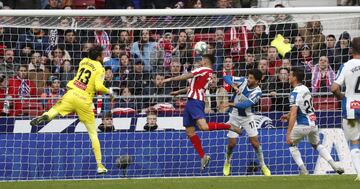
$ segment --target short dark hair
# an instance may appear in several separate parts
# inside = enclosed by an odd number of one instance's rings
[[[96,46],[94,47],[89,50],[88,57],[93,60],[96,60],[100,55],[100,57],[102,56],[103,48],[100,46]]]
[[[255,80],[260,81],[262,79],[262,75],[263,75],[261,71],[257,69],[251,69],[253,70],[249,70],[248,75],[253,75],[255,79]]]
[[[112,120],[113,116],[111,112],[106,112],[102,114],[102,119],[109,118],[111,118]]]
[[[336,39],[335,35],[331,34],[330,34],[325,37],[328,38],[330,37]]]
[[[353,37],[352,46],[352,53],[355,54],[360,55],[360,37],[355,37],[354,39]]]
[[[305,73],[303,69],[299,68],[292,68],[291,71],[293,72],[293,76],[296,77],[298,82],[303,82],[303,81],[305,77]]]
[[[212,66],[214,64],[215,60],[214,56],[209,54],[205,54],[201,57],[204,59],[207,59],[211,64]]]

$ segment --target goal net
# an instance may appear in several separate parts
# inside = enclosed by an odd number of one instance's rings
[[[345,168],[345,173],[354,173],[348,146],[341,128],[341,103],[330,94],[330,87],[340,66],[351,58],[351,38],[360,36],[358,10],[349,13],[339,11],[335,7],[326,13],[324,8],[319,8],[323,14],[314,14],[314,8],[310,12],[286,9],[239,9],[220,10],[209,9],[208,13],[198,10],[155,10],[132,13],[121,11],[84,11],[56,12],[51,16],[36,12],[24,17],[19,10],[14,15],[7,11],[0,13],[0,86],[0,180],[79,179],[99,178],[222,176],[228,139],[225,131],[196,132],[201,139],[205,153],[211,156],[211,161],[206,169],[200,173],[200,159],[186,135],[182,117],[187,99],[185,95],[174,97],[170,96],[170,92],[188,87],[190,81],[175,81],[162,85],[162,79],[187,73],[200,66],[201,56],[194,51],[195,44],[200,41],[207,42],[207,52],[215,57],[213,80],[209,84],[205,100],[206,120],[213,122],[228,122],[228,104],[234,91],[222,79],[226,75],[245,77],[250,70],[258,68],[264,75],[260,83],[263,95],[254,109],[256,113],[255,119],[264,156],[265,162],[273,175],[299,174],[299,170],[291,156],[285,138],[287,123],[280,122],[280,117],[289,111],[289,94],[292,89],[288,83],[289,71],[293,67],[303,68],[306,78],[304,83],[313,93],[313,103],[318,119],[322,143],[330,152],[336,162]],[[110,170],[107,175],[97,175],[95,160],[86,128],[74,114],[57,118],[50,122],[37,127],[30,126],[30,120],[52,107],[66,91],[66,83],[75,77],[79,63],[94,45],[101,45],[107,54],[104,60],[105,74],[105,86],[113,88],[118,97],[111,102],[108,95],[95,94],[94,107],[104,165]],[[238,139],[231,161],[231,175],[261,175],[261,168],[245,131]],[[305,140],[298,145],[309,174],[323,174],[334,173],[323,158]]]

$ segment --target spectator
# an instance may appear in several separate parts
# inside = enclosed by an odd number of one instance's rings
[[[81,55],[81,46],[77,38],[76,32],[73,30],[66,30],[64,34],[64,36],[59,42],[61,50],[62,49],[66,50],[69,54],[72,59],[77,63],[79,63],[80,59],[82,58]]]
[[[119,44],[115,44],[111,46],[111,58],[107,61],[104,64],[105,67],[111,67],[113,73],[118,73],[120,68],[120,55],[121,53],[120,46]]]
[[[60,74],[60,71],[63,64],[64,60],[71,60],[71,58],[68,52],[60,47],[61,46],[56,46],[48,55],[49,59],[51,63],[50,67],[51,73],[56,74]]]
[[[6,76],[6,75],[0,73],[0,112],[1,110],[0,116],[8,116],[9,114],[10,104],[8,92],[8,80]]]
[[[334,70],[336,70],[335,67],[335,49],[336,39],[334,35],[332,34],[331,34],[327,36],[326,39],[325,43],[322,46],[320,56],[326,56],[328,58],[330,67]]]
[[[181,70],[182,66],[181,65],[178,61],[174,59],[171,64],[170,69],[170,74],[165,78],[173,77],[181,75]],[[173,81],[166,83],[166,87],[167,87],[173,90],[174,91],[182,89],[187,86],[187,82],[183,80],[179,81]]]
[[[323,28],[323,27],[319,19],[313,16],[311,20],[313,21],[308,21],[305,26],[299,29],[299,34],[304,38],[304,42],[309,46],[312,52],[314,58],[318,58],[319,56],[321,45],[325,40],[325,37],[323,33],[322,34]]]
[[[234,26],[230,28],[229,28],[225,31],[224,42],[224,47],[227,51],[226,54],[228,54],[233,57],[233,62],[236,64],[244,60],[244,56],[247,49],[248,48],[252,45],[249,40],[253,38],[250,31],[244,26],[243,27],[243,23],[239,23],[240,21],[236,19],[233,19],[233,24],[238,25],[240,25],[240,27],[236,27]]]
[[[305,44],[304,42],[304,38],[300,36],[296,36],[294,40],[293,46],[290,52],[286,56],[286,58],[290,59],[290,61],[296,63],[301,56],[302,48],[303,48]]]
[[[141,0],[141,8],[144,9],[163,9],[167,7],[171,7],[173,2],[174,1],[168,0]]]
[[[268,71],[270,75],[275,75],[275,72],[277,68],[281,67],[282,63],[280,57],[279,59],[278,53],[276,47],[270,46],[268,49],[267,57],[269,64],[268,69],[269,69]]]
[[[40,21],[39,19],[35,19],[31,22],[31,26],[32,28],[25,34],[20,34],[18,40],[17,45],[18,55],[20,54],[20,50],[25,46],[26,46],[30,45],[31,49],[36,50],[34,51],[42,52],[42,53],[48,48],[49,44],[49,39],[45,32],[44,31],[40,26],[41,26]]]
[[[221,70],[223,65],[222,64],[224,60],[225,51],[224,46],[224,31],[225,30],[217,28],[215,32],[215,39],[214,48],[215,52],[214,55],[215,59],[215,63],[213,67],[214,70],[217,71]]]
[[[20,64],[27,65],[31,59],[31,57],[34,51],[33,50],[32,44],[23,44],[20,48],[20,61],[19,59]]]
[[[268,40],[268,36],[265,31],[266,31],[266,25],[264,22],[258,21],[260,22],[256,22],[251,31],[252,31],[252,37],[250,42],[253,47],[254,54],[258,57],[255,58],[260,59],[261,57],[261,49],[264,43]]]
[[[239,76],[243,76],[246,77],[249,70],[253,70],[253,69],[257,68],[257,63],[254,61],[256,60],[254,52],[252,48],[248,48],[245,55],[245,61],[237,65],[239,66],[234,68],[236,69],[234,70],[238,70]]]
[[[130,55],[130,51],[132,43],[132,37],[130,36],[130,32],[126,30],[121,30],[123,31],[120,31],[117,41],[116,41],[112,43],[116,43],[120,45],[120,49],[123,50],[125,50],[125,52],[128,56]]]
[[[92,43],[84,43],[83,45],[82,43],[81,57],[88,57],[88,53],[90,49],[94,47],[94,44]]]
[[[130,27],[135,24],[139,21],[140,21],[139,17],[135,16],[121,16],[121,20],[123,24],[124,23],[127,27]],[[129,5],[125,8],[129,10],[131,10],[135,8],[131,5]]]
[[[66,90],[63,88],[61,88],[61,82],[58,77],[54,76],[50,76],[47,82],[48,86],[41,95],[42,100],[43,98],[42,103],[43,109],[48,110],[54,105],[55,105],[58,100],[65,94]]]
[[[171,33],[165,33],[162,39],[159,40],[159,45],[163,55],[163,57],[161,58],[163,61],[162,65],[156,65],[160,68],[156,68],[157,72],[158,70],[159,72],[161,67],[162,68],[165,70],[169,70],[170,68],[170,63],[171,63],[174,51],[175,51],[173,46],[172,43],[172,39],[173,37]]]
[[[351,57],[351,38],[349,33],[345,31],[339,36],[339,39],[335,47],[335,71],[337,71],[339,69],[340,65],[346,63]]]
[[[98,127],[98,129],[102,132],[111,132],[115,131],[115,128],[113,124],[113,118],[111,112],[107,112],[109,113],[105,113],[102,117],[102,122]]]
[[[147,114],[147,122],[144,126],[144,130],[147,131],[154,131],[158,128],[157,121],[157,114],[155,112],[151,111],[150,110]]]
[[[253,31],[255,26],[258,25],[262,25],[264,29],[263,32],[269,33],[268,32],[268,25],[265,21],[261,19],[259,15],[250,15],[246,21],[245,19],[245,27],[249,30]],[[267,32],[266,30],[267,28]]]
[[[139,41],[134,42],[131,48],[130,52],[133,58],[137,59],[141,59],[141,60],[144,64],[144,70],[145,72],[149,72],[153,70],[153,61],[156,61],[155,57],[156,53],[156,49],[157,45],[156,42],[151,42],[150,39],[150,34],[148,30],[142,30],[141,33],[141,37]]]
[[[230,8],[232,5],[229,4],[228,0],[217,0],[217,8]]]
[[[130,88],[126,87],[121,89],[121,96],[118,108],[130,108],[134,110],[139,110],[137,109],[142,107],[141,101],[139,104],[133,97],[132,99],[133,95],[132,90]]]
[[[131,94],[138,95],[144,95],[146,91],[146,89],[150,84],[150,80],[151,76],[148,72],[144,72],[144,64],[142,60],[138,59],[135,62],[133,70],[130,72],[128,76],[127,87],[131,90]],[[145,108],[146,104],[143,102],[147,102],[150,100],[147,98],[142,98],[137,101],[138,103],[136,107],[140,109]]]
[[[219,74],[218,75],[219,78],[222,78],[225,76],[238,76],[238,71],[239,69],[234,68],[233,63],[231,57],[226,57],[225,59],[223,68],[221,73]],[[222,83],[223,84],[219,86],[222,86],[227,92],[231,92],[232,86],[228,84],[224,81],[221,79]],[[214,84],[217,85],[217,83]]]
[[[20,65],[17,70],[17,75],[9,79],[8,82],[9,93],[8,93],[11,98],[23,98],[36,97],[36,88],[35,83],[34,83],[28,79],[28,73],[27,66],[23,65]],[[14,103],[10,105],[10,115],[15,116],[27,115],[30,107],[29,106],[31,101],[27,99],[23,99],[19,100],[16,100],[12,102]]]
[[[126,82],[128,80],[128,76],[130,72],[129,65],[129,57],[125,54],[121,54],[120,57],[120,66],[118,74],[115,74],[114,79],[114,80],[119,81],[122,83]]]
[[[312,92],[330,92],[330,88],[335,78],[335,73],[329,65],[328,58],[325,56],[321,56],[318,64],[316,64],[313,70],[312,77]]]
[[[193,61],[192,54],[192,49],[191,44],[187,39],[187,34],[185,31],[181,31],[177,37],[176,44],[175,48],[173,50],[174,54],[174,58],[179,60],[179,63],[184,66],[184,65],[192,65]],[[187,72],[188,71],[190,71],[191,67],[192,66],[188,66]]]
[[[301,56],[298,60],[297,63],[291,65],[293,66],[290,67],[296,67],[301,69],[305,71],[305,82],[307,86],[310,86],[313,67],[313,59],[311,54],[311,50],[309,46],[305,45],[304,46],[301,50]]]
[[[75,78],[76,72],[76,71],[70,60],[64,60],[63,65],[61,68],[60,73],[61,88],[62,88],[66,87],[67,83],[71,80]]]
[[[263,93],[264,94],[269,93],[271,88],[271,85],[277,80],[274,77],[274,76],[269,75],[268,59],[262,59],[259,61],[258,68],[262,74],[262,78],[259,85]]]
[[[41,54],[38,52],[36,52],[32,54],[31,62],[28,65],[28,79],[34,83],[35,83],[37,94],[41,95],[44,91],[45,86],[46,88],[46,81],[49,77],[50,75],[49,71],[45,66],[45,65],[41,63]]]
[[[288,111],[290,110],[288,94],[290,93],[291,88],[289,82],[289,76],[290,70],[284,67],[280,67],[277,72],[276,81],[270,85],[270,92],[272,104],[271,109],[271,111]]]
[[[10,78],[8,77],[13,77],[15,74],[15,62],[14,51],[11,49],[6,49],[4,53],[4,57],[3,62],[0,63],[0,73],[5,75],[5,77]]]
[[[290,60],[285,58],[286,59],[282,59],[282,66],[280,67],[284,67],[288,69],[289,70],[291,70],[291,61]]]
[[[294,21],[292,16],[290,15],[280,14],[275,16],[275,21],[274,23],[270,25],[269,32],[269,37],[271,42],[278,34],[282,35],[285,39],[285,43],[290,43],[292,42],[294,37],[298,36],[298,24]],[[275,5],[275,8],[282,8],[286,7],[282,4],[280,3]]]
[[[46,5],[44,9],[60,9],[60,4],[58,0],[48,0],[48,4]]]
[[[16,48],[16,43],[18,36],[13,34],[16,33],[16,29],[14,28],[8,28],[0,27],[0,49],[11,48]]]
[[[58,27],[55,29],[53,29],[49,30],[48,34],[49,38],[49,46],[47,50],[52,49],[57,45],[58,45],[58,42],[64,41],[64,39],[65,29],[70,28],[72,24],[71,24],[73,21],[73,25],[75,21],[76,20],[69,17],[60,17],[59,20]]]
[[[248,8],[257,7],[258,5],[258,0],[233,0],[233,7],[236,8]]]
[[[198,8],[196,9],[201,8],[206,8],[203,2],[201,1],[203,0],[191,0],[187,1],[186,9],[187,8]]]
[[[6,3],[3,1],[5,5],[9,6],[12,9],[40,9],[41,7],[41,5],[40,0],[9,0],[8,3]]]
[[[122,1],[116,0],[105,0],[105,8],[108,9],[124,9],[128,7],[129,6],[133,5],[132,1],[130,0],[120,0]]]
[[[147,90],[146,94],[147,94],[154,97],[151,97],[148,105],[146,106],[153,106],[159,103],[170,103],[172,102],[172,98],[165,97],[163,98],[159,98],[156,96],[161,95],[159,96],[165,95],[169,95],[172,90],[171,88],[165,87],[165,85],[162,81],[165,79],[164,75],[157,73],[159,74],[154,74],[152,81],[150,84],[149,88]]]

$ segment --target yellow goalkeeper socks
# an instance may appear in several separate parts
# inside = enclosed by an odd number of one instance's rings
[[[96,129],[95,124],[87,124],[89,123],[85,124],[85,125],[88,131],[90,139],[92,143],[92,148],[95,156],[96,162],[97,164],[101,164],[102,157],[101,153],[100,144],[97,133]]]

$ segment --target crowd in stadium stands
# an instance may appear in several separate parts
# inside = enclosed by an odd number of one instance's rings
[[[185,81],[173,81],[164,85],[161,80],[188,72],[197,67],[201,57],[194,54],[193,47],[197,41],[207,41],[209,48],[208,53],[215,56],[214,68],[216,75],[210,84],[206,101],[206,113],[225,113],[231,89],[222,79],[224,75],[245,76],[250,69],[257,68],[263,73],[261,87],[264,94],[268,94],[262,101],[265,105],[260,108],[264,111],[289,111],[289,97],[282,95],[290,92],[290,86],[288,82],[289,72],[292,67],[302,67],[306,74],[306,84],[315,92],[329,92],[329,88],[334,80],[336,72],[342,64],[351,58],[351,37],[348,32],[324,36],[322,23],[315,17],[300,28],[291,15],[280,14],[270,18],[264,18],[254,15],[247,17],[233,17],[233,23],[239,27],[172,30],[86,30],[50,29],[42,28],[39,19],[32,19],[29,23],[32,29],[0,27],[0,108],[2,116],[35,115],[52,106],[66,90],[66,83],[74,77],[80,60],[87,55],[88,49],[100,44],[109,56],[104,63],[105,71],[105,86],[115,88],[121,97],[111,105],[106,97],[102,100],[94,103],[102,108],[101,112],[109,112],[111,108],[116,108],[121,113],[138,113],[150,108],[166,111],[182,111],[185,99],[165,97],[154,97],[160,95],[168,95],[171,91],[181,89],[189,84]],[[257,0],[244,1],[240,0],[189,0],[185,1],[159,0],[121,0],[76,1],[66,0],[15,0],[9,1],[3,0],[0,4],[0,8],[7,9],[37,8],[52,9],[85,8],[111,8],[122,9],[145,8],[206,8],[257,7]],[[70,27],[77,19],[61,16],[58,20],[60,27]],[[92,26],[101,27],[112,21],[98,16],[93,22]],[[121,17],[122,22],[126,22],[130,26],[142,18],[130,17]],[[279,3],[274,6],[282,9],[283,4]],[[146,95],[142,98],[132,98],[132,96]],[[284,43],[288,48],[283,49]],[[335,35],[340,36],[337,40]]]

